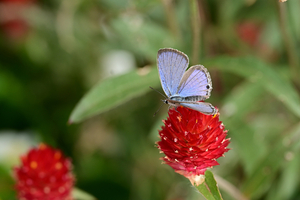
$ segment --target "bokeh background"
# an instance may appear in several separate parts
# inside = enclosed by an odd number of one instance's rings
[[[191,65],[202,64],[209,69],[213,81],[213,90],[209,101],[220,109],[220,116],[231,138],[230,151],[217,161],[221,164],[212,170],[218,178],[220,189],[224,199],[238,199],[241,192],[247,199],[276,200],[300,200],[300,154],[299,150],[300,122],[300,102],[299,98],[300,84],[299,44],[300,40],[300,0],[292,0],[282,3],[275,0],[189,0],[94,0],[0,0],[0,199],[14,199],[12,167],[18,164],[20,155],[41,142],[46,143],[62,150],[64,154],[72,159],[77,182],[75,186],[99,199],[150,200],[194,200],[204,199],[191,185],[187,179],[176,173],[167,165],[161,165],[159,158],[163,156],[155,146],[155,142],[159,140],[157,131],[166,117],[168,106],[163,106],[154,118],[153,115],[161,104],[162,96],[148,87],[151,86],[162,92],[156,70],[156,55],[159,48],[172,47],[184,52],[189,56]],[[78,103],[83,98],[92,104],[104,97],[112,97],[111,101],[102,102],[101,106],[93,105],[87,115],[79,114],[70,119],[72,111],[83,108]],[[103,92],[90,95],[90,89],[100,87]],[[105,90],[102,82],[112,86]],[[127,91],[113,88],[126,88],[128,83]],[[138,73],[139,77],[132,75]]]

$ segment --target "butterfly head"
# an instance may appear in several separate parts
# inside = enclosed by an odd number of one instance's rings
[[[165,100],[161,100],[166,104],[170,104],[169,103],[168,99],[163,99]]]

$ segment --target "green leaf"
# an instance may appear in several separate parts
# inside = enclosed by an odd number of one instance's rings
[[[252,77],[251,81],[255,82],[256,81],[261,81],[264,88],[278,99],[292,112],[297,116],[300,117],[300,99],[295,89],[291,83],[283,78],[281,75],[267,64],[254,57],[234,58],[226,56],[221,56],[213,59],[204,61],[202,64],[209,68],[214,67],[220,70],[229,71],[245,77],[247,78]]]
[[[222,107],[220,113],[222,113],[223,121],[226,126],[230,131],[230,134],[234,141],[232,141],[232,145],[237,148],[237,152],[245,166],[247,175],[248,173],[249,175],[253,168],[266,150],[266,147],[263,142],[255,137],[255,130],[250,126],[242,120],[245,115],[254,109],[260,109],[260,101],[256,100],[262,96],[265,91],[260,82],[251,82],[247,80],[237,86],[226,96]],[[248,150],[251,149],[251,151]]]
[[[292,152],[288,152],[289,155],[293,157],[292,160],[283,162],[283,172],[281,173],[279,181],[276,181],[276,187],[272,187],[270,192],[269,192],[267,200],[277,200],[288,199],[292,199],[293,195],[297,192],[298,186],[298,181],[300,173],[299,171],[300,165],[300,160],[298,159],[300,155],[298,151],[293,154]]]
[[[89,194],[77,188],[73,188],[72,192],[72,196],[74,199],[75,200],[96,200],[96,198]]]
[[[205,175],[205,179],[203,183],[197,186],[196,187],[203,196],[208,200],[222,200],[222,198],[219,190],[217,184],[216,180],[215,180],[212,172],[208,170],[206,170]]]
[[[253,170],[254,172],[247,180],[243,186],[243,193],[248,196],[254,199],[258,198],[271,186],[272,182],[277,175],[276,171],[277,172],[284,161],[284,154],[289,151],[293,150],[297,151],[297,148],[299,144],[299,139],[300,123],[298,123],[287,133],[285,133],[285,138],[280,138],[273,144],[273,148],[267,153],[265,155],[261,160],[261,162],[257,165],[256,170]],[[288,142],[288,145],[284,145],[282,141]]]
[[[249,174],[255,169],[256,165],[264,154],[266,150],[265,146],[262,146],[262,141],[257,139],[257,137],[255,137],[255,130],[250,126],[241,120],[236,120],[234,125],[228,125],[225,120],[224,122],[226,126],[230,131],[231,137],[235,139],[232,141],[233,149],[235,149],[241,160],[244,165],[245,171],[247,175]]]
[[[180,41],[173,36],[168,30],[165,26],[159,26],[158,24],[154,23],[150,20],[145,19],[140,15],[130,15],[130,16],[118,18],[112,21],[111,25],[117,34],[118,32],[117,38],[115,38],[115,42],[117,42],[117,45],[120,46],[120,44],[127,49],[128,49],[136,54],[147,58],[150,60],[156,60],[157,51],[161,48],[171,46],[175,48],[180,46]]]
[[[16,190],[15,192],[14,187],[12,187],[15,183],[15,181],[11,175],[11,167],[10,169],[6,169],[9,167],[1,165],[4,163],[0,163],[0,178],[1,176],[0,183],[0,200],[8,199],[11,200],[15,200],[16,194]]]
[[[156,68],[149,68],[150,71],[146,73],[141,70],[149,70],[147,69],[138,70],[130,72],[126,74],[108,79],[101,82],[93,87],[80,101],[72,112],[69,119],[69,123],[74,123],[82,121],[88,118],[113,108],[119,105],[128,101],[133,98],[143,94],[150,91],[149,86],[155,87],[159,87],[159,79],[158,72]]]
[[[258,82],[253,82],[246,80],[238,85],[229,93],[227,95],[223,101],[223,105],[221,109],[222,117],[226,116],[226,120],[234,122],[236,120],[240,120],[243,116],[251,111],[255,108],[259,107],[257,99],[258,99],[265,93],[265,89],[262,86],[261,82],[257,81]],[[257,103],[252,103],[255,102]]]

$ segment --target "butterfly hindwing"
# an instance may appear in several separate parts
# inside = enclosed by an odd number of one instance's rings
[[[189,61],[187,56],[183,53],[177,50],[169,48],[159,49],[157,58],[158,68],[159,73],[162,87],[167,96],[169,97],[173,95],[177,92],[180,82],[188,66]]]
[[[196,102],[194,103],[180,103],[180,105],[181,105],[188,108],[199,111],[199,112],[209,115],[213,115],[217,113],[217,111],[212,104],[205,102]]]
[[[194,96],[201,96],[203,100],[208,99],[212,90],[212,85],[211,78],[209,73],[205,67],[201,65],[195,65],[197,66],[193,66],[186,71],[183,76],[179,85],[177,93],[178,95],[183,97]]]

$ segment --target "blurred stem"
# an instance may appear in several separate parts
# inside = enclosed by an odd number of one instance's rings
[[[201,34],[200,36],[201,28],[200,11],[198,5],[201,6],[199,5],[197,0],[190,0],[191,19],[192,33],[192,57],[191,64],[197,64],[200,50],[200,40]]]
[[[181,37],[179,29],[177,22],[176,17],[177,16],[174,11],[174,7],[172,2],[174,1],[170,0],[162,0],[163,5],[167,16],[167,22],[170,29],[173,34],[177,39],[181,40]]]
[[[61,45],[64,50],[70,53],[73,51],[75,42],[75,37],[73,31],[74,20],[73,20],[76,9],[79,3],[79,0],[62,0],[62,1],[58,10],[56,20],[56,28],[60,45]]]
[[[248,198],[237,188],[229,182],[221,177],[217,175],[214,175],[215,179],[217,182],[220,188],[227,192],[229,194],[235,199],[240,200],[249,200],[249,198]]]
[[[299,71],[299,61],[297,57],[297,53],[296,49],[294,45],[294,42],[291,36],[288,32],[286,24],[287,20],[286,7],[285,3],[280,3],[282,2],[277,1],[278,10],[279,18],[280,29],[284,44],[285,48],[287,52],[289,65],[290,67],[290,71],[292,78],[293,81],[299,86],[300,86],[300,81],[298,75],[300,74]]]

